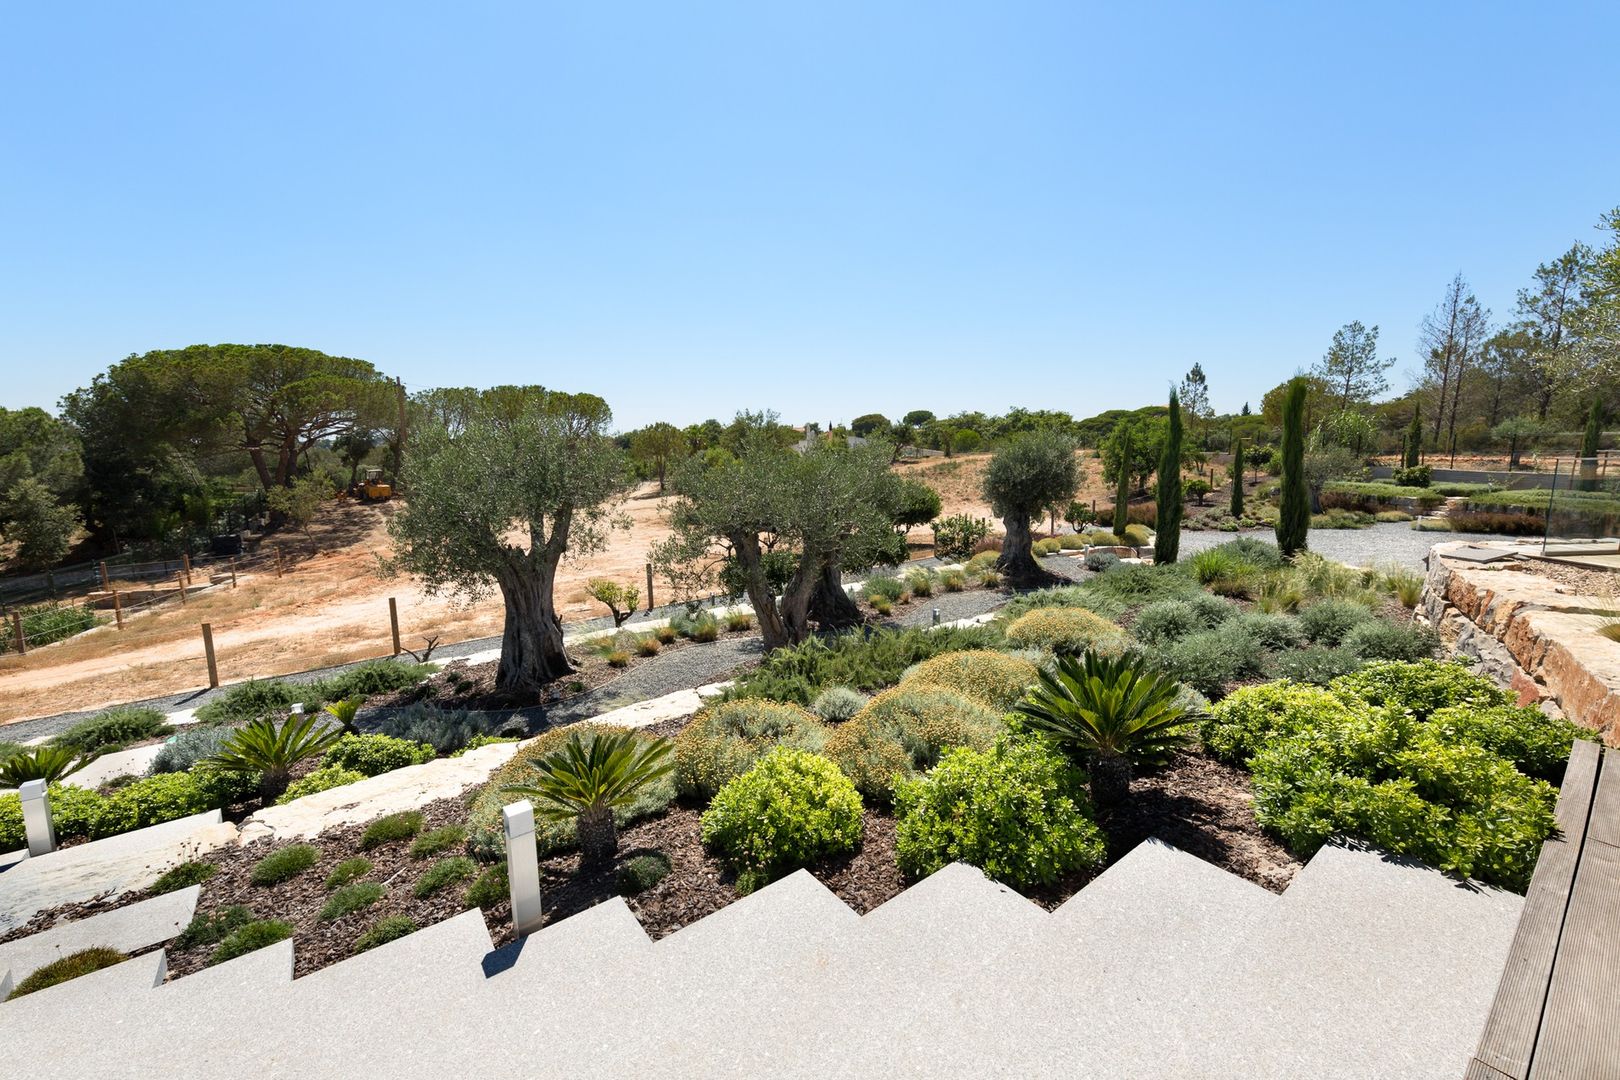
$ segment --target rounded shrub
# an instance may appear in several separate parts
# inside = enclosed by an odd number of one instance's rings
[[[364,909],[375,903],[385,895],[385,890],[381,884],[374,882],[361,882],[337,888],[327,900],[318,913],[318,918],[322,921],[332,921]]]
[[[1305,643],[1305,635],[1296,618],[1283,614],[1271,614],[1255,611],[1237,615],[1228,625],[1229,632],[1242,634],[1255,643],[1256,647],[1271,652],[1276,652],[1298,648]]]
[[[1316,602],[1303,609],[1298,616],[1302,628],[1311,642],[1328,647],[1338,647],[1352,629],[1373,619],[1372,613],[1364,606],[1353,601],[1330,598]]]
[[[772,749],[781,745],[817,754],[824,748],[828,734],[826,726],[814,715],[800,706],[760,699],[739,699],[715,704],[700,711],[674,741],[675,785],[681,796],[707,802],[729,781],[749,769]]]
[[[1205,627],[1198,613],[1187,600],[1160,600],[1145,606],[1138,614],[1132,628],[1132,633],[1145,644],[1157,646],[1177,641]]]
[[[152,738],[170,731],[166,718],[160,711],[150,708],[126,707],[109,710],[77,722],[51,739],[51,745],[82,752],[104,752],[121,749],[130,744]]]
[[[1000,558],[1000,553],[996,551],[986,551],[973,555],[967,562],[964,568],[970,577],[981,578],[988,571],[994,571]]]
[[[17,984],[7,997],[8,1001],[45,989],[123,962],[129,958],[125,953],[115,949],[104,947],[91,947],[62,957],[37,969]]]
[[[188,771],[204,759],[219,753],[235,733],[235,729],[228,727],[194,727],[180,732],[168,740],[152,760],[148,768],[150,774],[181,772]]]
[[[929,774],[899,783],[895,791],[897,860],[903,872],[915,878],[930,874],[954,860],[978,866],[987,875],[1019,889],[1052,883],[1072,872],[1100,865],[1106,855],[1104,837],[1091,818],[1079,775],[1060,754],[1035,739],[1006,740],[988,752],[964,747],[947,751]]]
[[[293,936],[295,929],[293,925],[281,920],[259,920],[243,925],[229,934],[212,954],[209,960],[210,965],[219,964]]]
[[[1355,672],[1333,680],[1329,689],[1340,696],[1407,712],[1419,719],[1425,719],[1439,709],[1461,705],[1481,709],[1515,704],[1515,696],[1485,677],[1473,674],[1459,664],[1428,659],[1412,662],[1381,661],[1369,664]]]
[[[1012,647],[1033,647],[1060,653],[1077,654],[1099,645],[1116,644],[1124,639],[1124,633],[1117,625],[1099,615],[1080,607],[1035,608],[1013,620],[1006,628],[1006,640]]]
[[[1205,628],[1213,629],[1221,626],[1239,613],[1238,607],[1230,601],[1208,593],[1195,593],[1185,601],[1191,606],[1200,621]]]
[[[1430,714],[1427,722],[1438,737],[1447,742],[1464,742],[1479,746],[1506,759],[1527,775],[1553,782],[1561,781],[1573,740],[1579,738],[1597,740],[1597,733],[1560,718],[1550,716],[1537,707],[1504,705],[1481,708],[1471,705],[1442,707]]]
[[[628,896],[640,894],[654,887],[670,874],[672,868],[669,858],[660,851],[632,857],[624,862],[617,873],[617,883],[620,894]]]
[[[498,768],[474,796],[467,821],[469,851],[479,860],[488,862],[505,858],[505,844],[500,811],[507,805],[521,800],[521,796],[505,791],[508,787],[530,783],[535,778],[532,763],[553,754],[576,735],[592,738],[600,734],[620,734],[624,728],[586,722],[554,728],[520,746],[513,758]],[[614,809],[615,822],[620,827],[662,811],[675,797],[674,778],[667,775],[640,788],[633,805]],[[542,856],[573,847],[577,844],[575,827],[572,821],[544,822],[536,820],[537,849]],[[650,741],[654,736],[639,732],[636,738]]]
[[[164,872],[149,888],[149,892],[155,895],[168,893],[200,884],[214,877],[218,871],[218,864],[204,861],[189,861],[180,864]]]
[[[1364,661],[1413,661],[1432,657],[1438,645],[1438,636],[1428,627],[1415,624],[1402,625],[1380,618],[1375,618],[1351,628],[1342,641],[1342,647]]]
[[[1056,538],[1048,538],[1036,541],[1032,545],[1032,553],[1037,557],[1057,554],[1061,549],[1061,541]]]
[[[855,785],[827,758],[783,745],[772,750],[746,772],[730,780],[718,793],[701,819],[701,839],[736,871],[738,891],[746,892],[823,857],[855,849],[861,840],[863,805]]]
[[[1149,654],[1153,665],[1166,674],[1210,699],[1220,698],[1232,684],[1260,673],[1262,656],[1245,635],[1224,627],[1217,630],[1200,630]]]
[[[1280,652],[1268,661],[1268,673],[1276,677],[1326,687],[1336,679],[1359,670],[1364,662],[1346,649],[1312,646],[1307,648]]]
[[[435,863],[419,878],[412,890],[413,896],[418,899],[424,899],[448,886],[472,877],[477,873],[477,866],[471,859],[464,856],[455,856]]]
[[[1124,544],[1135,547],[1150,546],[1153,542],[1152,532],[1144,525],[1137,523],[1132,523],[1127,525],[1120,537]]]
[[[435,752],[431,745],[409,741],[385,735],[349,735],[342,737],[326,752],[322,765],[359,773],[368,777],[433,760]]]
[[[1320,687],[1298,684],[1284,680],[1239,689],[1211,707],[1201,725],[1201,736],[1207,750],[1221,759],[1242,764],[1275,739],[1300,729],[1340,723],[1350,715],[1350,708],[1342,698]]]
[[[276,801],[278,805],[284,805],[297,799],[323,791],[355,783],[367,778],[367,774],[335,765],[327,765],[312,772],[290,784],[287,789]]]
[[[349,884],[363,877],[373,869],[373,863],[362,855],[342,860],[331,872],[323,883],[323,888],[328,892]]]
[[[914,665],[901,679],[900,686],[913,689],[932,688],[950,691],[990,709],[1004,711],[1020,700],[1038,677],[1037,666],[1027,659],[985,649],[968,649],[942,653]]]
[[[899,577],[886,574],[878,574],[868,578],[864,585],[863,595],[870,601],[879,598],[885,599],[892,604],[901,600],[907,593],[907,586]]]
[[[319,860],[321,854],[318,848],[308,844],[293,844],[271,853],[258,861],[250,872],[250,880],[255,885],[270,886],[286,882],[308,870]]]
[[[1083,564],[1085,569],[1096,572],[1104,571],[1120,562],[1119,556],[1110,551],[1090,551],[1085,555]],[[1093,542],[1098,542],[1093,536]],[[1107,540],[1112,541],[1111,535]]]
[[[934,766],[945,749],[954,746],[989,747],[1004,727],[1000,713],[951,691],[923,686],[903,685],[878,695],[859,715],[836,730],[827,742],[826,755],[851,779],[863,796],[880,802],[889,802],[895,782]]]
[[[867,696],[848,687],[834,686],[822,691],[811,704],[810,711],[824,721],[830,723],[841,723],[854,717],[870,700]]]
[[[413,839],[421,832],[425,820],[420,811],[401,811],[376,819],[363,831],[359,846],[364,850],[370,850],[392,843]]]

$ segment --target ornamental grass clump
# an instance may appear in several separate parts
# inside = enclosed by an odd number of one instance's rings
[[[154,895],[164,894],[202,883],[214,877],[219,869],[217,864],[203,861],[187,861],[165,871],[147,890]]]
[[[17,984],[7,997],[7,1002],[123,962],[129,958],[127,954],[115,949],[103,947],[90,947],[62,957],[37,969]]]
[[[477,875],[477,866],[471,859],[464,856],[457,856],[441,860],[431,866],[413,886],[412,895],[418,899],[425,899],[449,886]],[[616,850],[616,836],[614,842]]]
[[[368,826],[362,834],[359,845],[364,850],[371,850],[392,843],[413,839],[421,832],[424,822],[423,814],[418,811],[400,811],[377,819]]]
[[[208,962],[210,967],[294,936],[295,928],[291,923],[274,919],[250,922],[231,932],[211,955]]]
[[[855,785],[824,757],[791,747],[777,747],[741,776],[734,777],[719,791],[701,819],[701,840],[735,871],[737,891],[745,894],[791,871],[811,864],[821,858],[853,850],[861,843],[863,805]]]
[[[358,954],[413,933],[419,928],[415,920],[406,915],[392,915],[381,918],[355,940],[351,954]]]
[[[1188,744],[1196,716],[1188,710],[1180,684],[1152,670],[1140,655],[1129,653],[1113,658],[1089,652],[1082,657],[1061,656],[1052,670],[1041,670],[1038,683],[1014,709],[1027,728],[1053,741],[1089,767],[1092,798],[1100,808],[1117,805],[1127,798],[1135,765],[1163,763],[1177,749]]]
[[[263,886],[273,886],[290,880],[308,870],[319,860],[321,853],[319,849],[309,844],[293,844],[278,850],[259,860],[250,872],[250,879],[253,884]]]
[[[444,853],[465,844],[467,831],[464,825],[452,824],[430,830],[417,837],[410,846],[409,853],[413,859],[423,859]]]
[[[361,882],[337,888],[327,900],[318,913],[318,918],[322,921],[332,921],[365,909],[383,898],[385,891],[381,884],[374,882]]]
[[[879,695],[853,719],[837,728],[828,740],[825,754],[851,779],[864,797],[883,803],[889,802],[895,782],[933,767],[944,750],[955,745],[987,749],[1004,728],[1000,713],[949,690],[905,684]]]
[[[956,860],[980,867],[986,875],[1021,890],[1054,883],[1070,873],[1099,866],[1107,853],[1104,837],[1091,818],[1081,775],[1064,756],[1038,740],[1005,738],[992,749],[984,751],[963,747],[945,751],[938,765],[926,775],[899,783],[895,789],[896,854],[899,867],[911,878],[921,878]]]
[[[825,747],[828,731],[818,718],[798,705],[751,698],[716,703],[699,712],[674,740],[674,765],[676,789],[684,797],[706,803],[730,780],[751,768],[760,758],[779,745],[818,753]]]
[[[507,794],[532,800],[536,818],[556,822],[573,820],[584,863],[598,863],[610,859],[619,849],[615,809],[633,804],[639,790],[670,772],[674,765],[667,760],[671,746],[667,739],[641,740],[628,730],[610,734],[571,738],[551,754],[529,763],[532,774],[528,782],[507,787]]]
[[[915,689],[931,688],[950,691],[991,710],[1003,711],[1022,698],[1037,676],[1037,666],[1027,659],[985,649],[969,649],[961,651],[944,653],[915,665],[900,680],[900,687]]]
[[[329,892],[358,880],[374,869],[372,861],[362,856],[356,856],[341,861],[331,872],[323,883],[323,888]]]

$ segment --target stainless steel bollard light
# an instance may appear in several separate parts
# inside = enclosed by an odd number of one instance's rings
[[[941,613],[939,608],[936,607],[932,609],[932,624],[936,626],[941,624]]]
[[[507,863],[514,929],[521,937],[539,929],[542,921],[542,909],[533,808],[531,802],[523,801],[503,807],[502,817],[507,851]]]
[[[40,856],[57,850],[57,842],[48,798],[46,781],[41,778],[23,783],[19,790],[24,821],[28,852],[30,856]]]

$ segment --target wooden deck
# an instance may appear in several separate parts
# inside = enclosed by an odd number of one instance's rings
[[[1465,1080],[1601,1080],[1620,1077],[1620,750],[1602,750],[1597,744],[1578,739],[1574,746],[1556,810],[1560,833],[1545,844],[1529,888],[1520,921],[1480,1044],[1466,1071]]]

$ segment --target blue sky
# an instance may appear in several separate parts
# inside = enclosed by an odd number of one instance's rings
[[[1153,401],[1196,360],[1209,374],[1215,406],[1232,410],[1322,354],[1336,326],[1353,318],[1383,326],[1383,348],[1408,362],[1418,321],[1459,269],[1501,319],[1535,266],[1592,233],[1598,214],[1619,203],[1620,6],[1404,4],[1233,6],[1033,4],[216,4],[14,4],[0,46],[0,405],[48,405],[125,354],[204,341],[279,341],[365,358],[414,387],[525,381],[603,394],[623,427],[772,406],[792,421],[845,419],[867,410],[1056,407],[1081,415]]]

